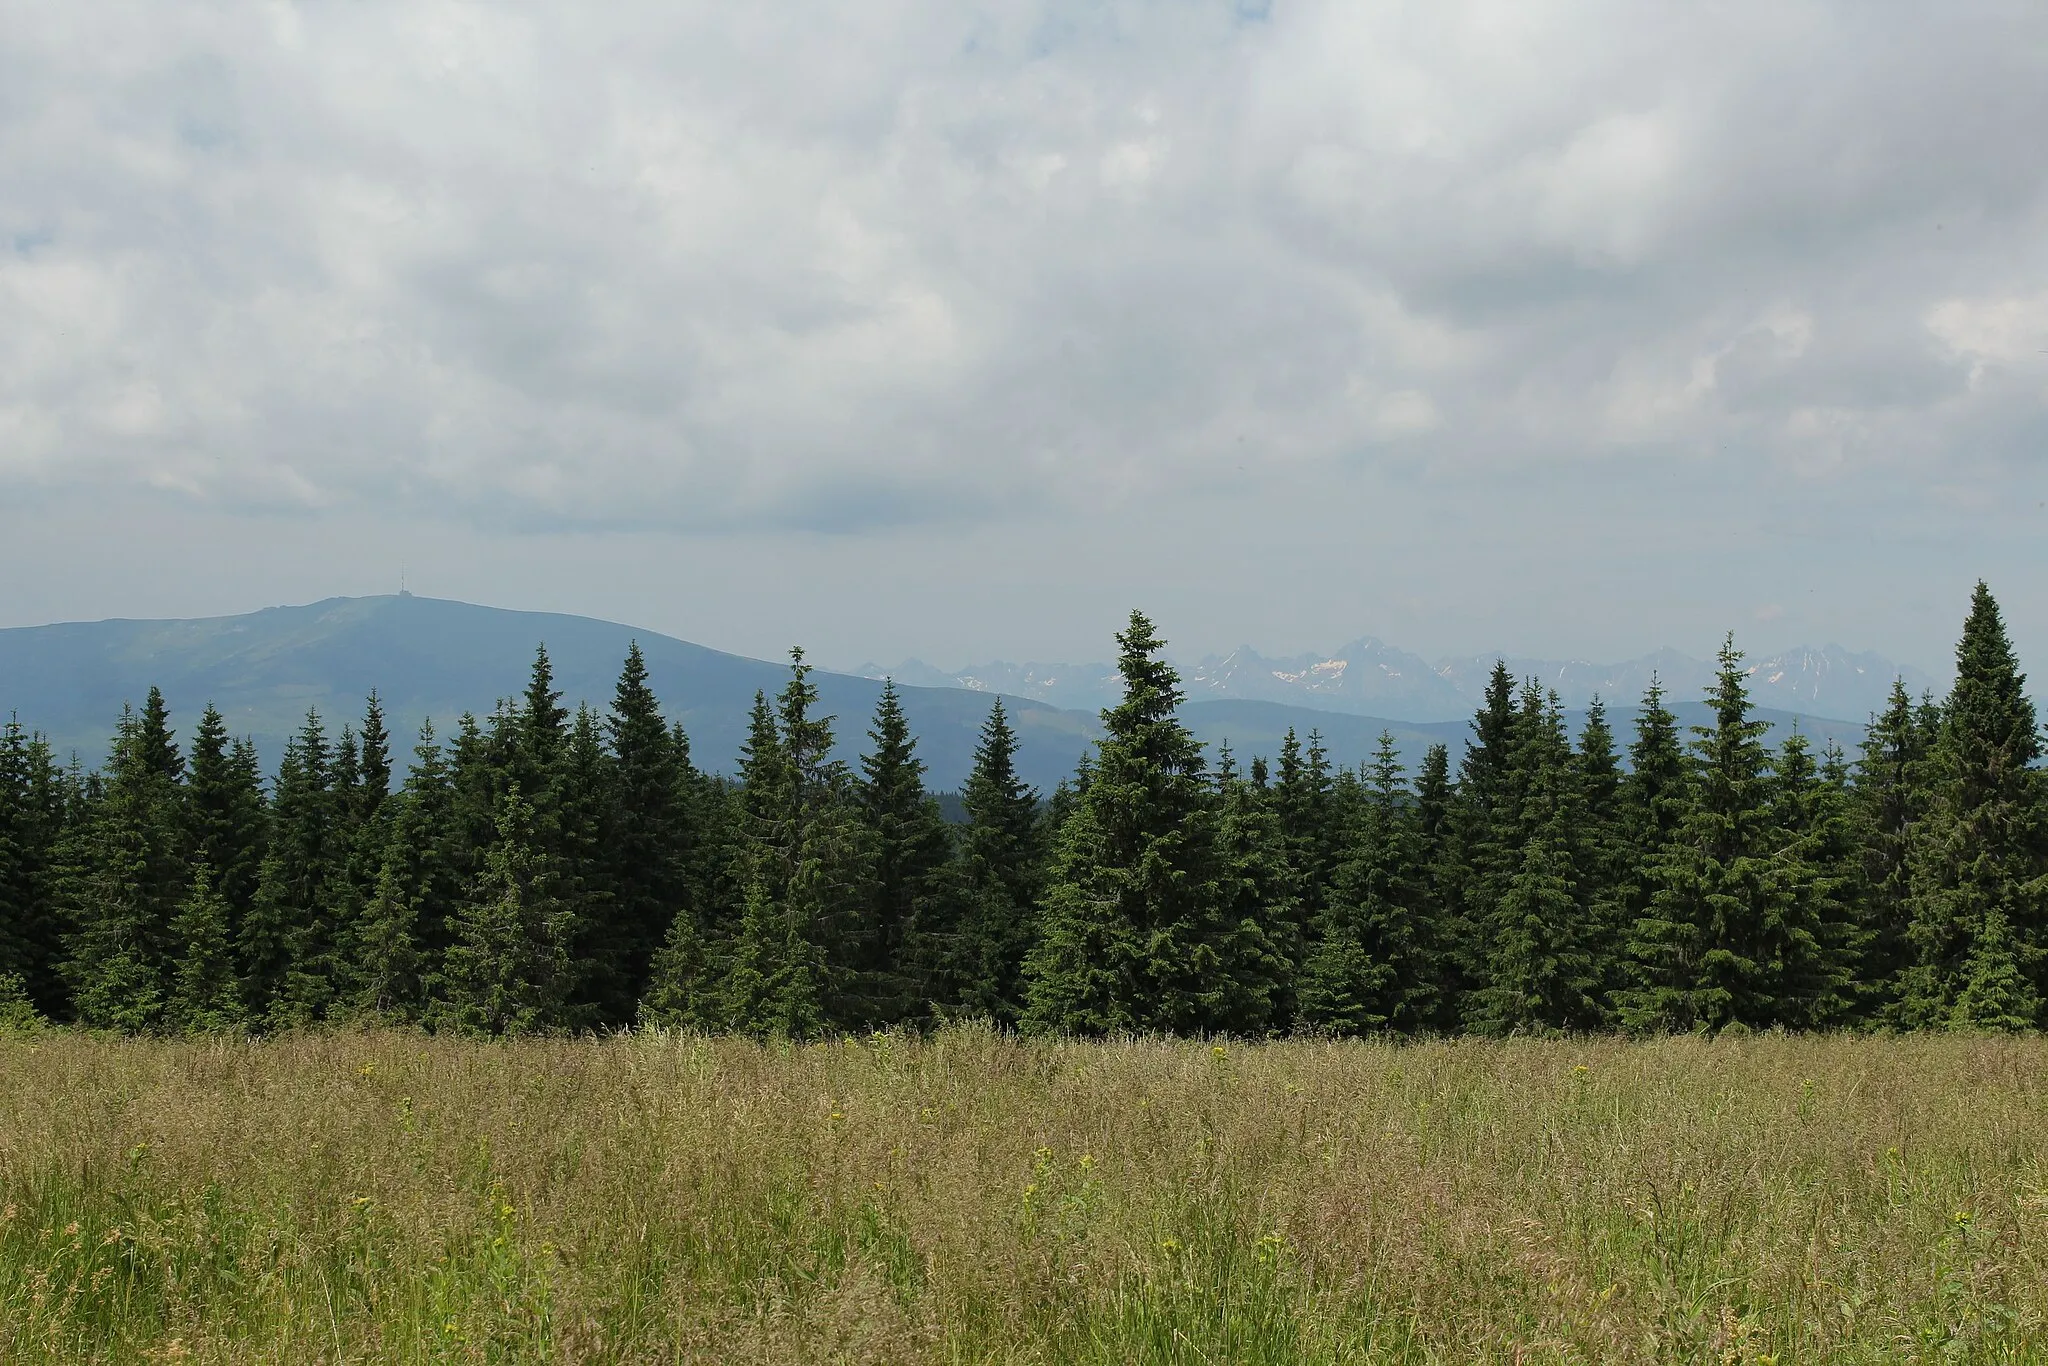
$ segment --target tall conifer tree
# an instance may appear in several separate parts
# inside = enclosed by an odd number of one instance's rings
[[[635,640],[622,666],[606,726],[613,760],[609,860],[613,882],[611,901],[588,922],[586,944],[596,975],[592,989],[608,1014],[628,1019],[647,989],[655,955],[676,918],[695,914],[686,883],[694,838],[684,805],[683,764],[651,686],[643,654]]]
[[[24,995],[43,1015],[61,1014],[68,994],[58,972],[63,955],[65,920],[58,896],[58,855],[66,815],[65,786],[45,740],[23,730],[17,718],[11,718],[0,734],[0,975],[18,978]]]
[[[333,931],[323,896],[337,863],[329,744],[317,710],[310,710],[299,732],[287,743],[274,786],[271,833],[251,907],[241,926],[239,945],[244,972],[245,1005],[250,1019],[277,1024],[307,1023],[326,1001],[330,981],[324,974],[324,955]]]
[[[141,715],[123,710],[102,792],[82,833],[79,877],[74,883],[76,932],[67,969],[79,1019],[90,1025],[136,1031],[162,1025],[171,993],[176,947],[171,925],[185,892],[182,795],[176,779],[183,766],[170,742],[161,695],[152,688],[150,705]]]
[[[537,817],[514,785],[501,802],[496,839],[486,854],[484,869],[459,912],[456,935],[446,959],[447,1011],[452,1023],[463,1029],[494,1034],[528,1033],[562,1026],[573,984],[570,950],[575,934],[573,910],[559,894],[554,862],[539,845]]]
[[[1957,679],[1942,713],[1941,729],[1931,757],[1933,801],[1911,849],[1912,921],[1909,934],[1917,959],[1905,976],[1901,1010],[1908,1023],[2008,1028],[2017,1019],[2039,1022],[2048,952],[2048,824],[2044,817],[2038,722],[1994,597],[1980,581],[1957,650]]]
[[[1024,1006],[1023,962],[1036,936],[1036,908],[1044,880],[1045,834],[1037,791],[1023,781],[1016,768],[1018,741],[999,696],[983,726],[963,798],[967,819],[961,842],[962,877],[966,907],[960,953],[955,963],[953,998],[965,1012],[1012,1026],[1020,1019]]]
[[[388,840],[358,934],[359,977],[354,1008],[369,1016],[417,1023],[428,1015],[430,995],[441,983],[441,966],[454,939],[463,891],[457,848],[461,839],[455,816],[453,787],[430,721],[423,722],[405,784],[389,803]]]
[[[1498,1034],[1550,1033],[1598,1028],[1603,1022],[1602,928],[1595,900],[1598,890],[1586,876],[1592,823],[1585,795],[1588,776],[1583,755],[1573,754],[1555,694],[1525,687],[1510,765],[1510,789],[1521,802],[1511,824],[1503,819],[1498,847],[1518,852],[1519,861],[1491,906],[1486,938],[1489,950],[1485,983],[1473,996],[1472,1023],[1483,1032]]]
[[[1741,656],[1730,637],[1720,653],[1718,677],[1709,698],[1716,723],[1696,729],[1694,798],[1675,836],[1652,870],[1656,889],[1632,936],[1633,986],[1623,994],[1622,1017],[1633,1028],[1686,1030],[1802,1024],[1829,993],[1834,964],[1814,907],[1798,895],[1802,874],[1781,856],[1787,837],[1779,821],[1771,759],[1761,740],[1769,725],[1752,717]]]
[[[178,951],[166,1023],[191,1032],[217,1032],[238,1027],[243,1016],[228,905],[215,886],[210,867],[202,861],[193,870],[190,887],[172,928]]]
[[[253,903],[264,852],[268,815],[253,745],[231,742],[221,713],[209,703],[194,733],[187,790],[187,856],[194,865],[205,864],[210,872],[210,890],[224,902],[231,939],[238,936],[240,925]]]
[[[1428,930],[1421,921],[1422,883],[1416,825],[1393,737],[1384,731],[1353,815],[1353,827],[1327,903],[1312,929],[1313,938],[1299,988],[1299,1021],[1317,1029],[1339,1034],[1418,1031],[1436,1017],[1440,976]]]
[[[1895,678],[1886,708],[1871,718],[1854,773],[1855,816],[1860,827],[1863,921],[1866,938],[1860,989],[1864,1011],[1881,1019],[1896,1016],[1903,973],[1913,963],[1914,951],[1909,932],[1913,908],[1910,859],[1911,842],[1931,804],[1929,761],[1939,728],[1927,725],[1901,680]]]
[[[945,964],[957,954],[960,930],[956,889],[949,883],[950,837],[937,802],[924,788],[924,768],[892,680],[885,680],[869,735],[870,749],[862,758],[856,796],[868,843],[867,903],[856,933],[850,937],[850,975],[844,991],[857,1017],[849,1022],[870,1027],[901,1022],[923,1014],[937,996],[950,994]]]
[[[1237,1035],[1260,1036],[1280,1027],[1291,1001],[1286,993],[1300,964],[1285,951],[1298,917],[1279,821],[1261,789],[1240,775],[1226,743],[1218,756],[1217,862],[1219,917],[1231,948],[1225,962],[1230,972],[1214,1010],[1212,1028]]]
[[[1225,1008],[1218,991],[1237,972],[1238,926],[1226,922],[1216,894],[1214,811],[1200,746],[1175,713],[1181,697],[1177,672],[1158,655],[1165,645],[1142,612],[1134,612],[1118,639],[1124,699],[1101,715],[1105,732],[1075,813],[1062,828],[1043,910],[1043,937],[1027,963],[1028,1027],[1054,1032],[1099,1033],[1114,1029],[1199,1030],[1220,1027]]]

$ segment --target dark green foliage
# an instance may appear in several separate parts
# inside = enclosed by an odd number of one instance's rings
[[[1274,917],[1269,925],[1275,953],[1298,968],[1308,961],[1312,931],[1327,907],[1344,837],[1335,804],[1331,768],[1318,732],[1311,732],[1305,750],[1291,726],[1282,742],[1269,800],[1280,836],[1284,871],[1287,879],[1285,914]],[[1278,1024],[1290,1023],[1298,1016],[1298,971],[1278,984],[1273,1013]]]
[[[1980,581],[1957,651],[1957,680],[1942,711],[1940,731],[1929,760],[1930,808],[1911,840],[1909,854],[1914,962],[1903,975],[1900,1012],[1907,1024],[2008,1027],[2018,1011],[2038,1011],[2048,959],[2048,826],[2044,826],[2042,774],[2033,766],[2041,753],[2036,717],[1994,598]]]
[[[1336,871],[1327,901],[1312,927],[1313,940],[1299,986],[1298,1022],[1323,1032],[1353,1035],[1388,1031],[1415,1032],[1434,1019],[1441,976],[1424,919],[1423,885],[1417,822],[1391,736],[1383,732],[1367,781],[1360,789],[1346,846],[1351,852]]]
[[[423,724],[404,787],[385,804],[388,834],[371,894],[365,903],[355,936],[356,974],[354,1010],[373,1017],[407,1021],[424,1019],[431,989],[452,939],[462,893],[453,787],[430,721]]]
[[[1027,963],[1028,1027],[1058,1032],[1101,1032],[1106,1029],[1209,1030],[1226,1026],[1241,958],[1265,950],[1246,941],[1240,925],[1228,919],[1217,892],[1214,800],[1205,779],[1201,748],[1175,714],[1181,696],[1177,673],[1159,655],[1164,645],[1142,613],[1135,612],[1118,638],[1124,699],[1102,714],[1105,732],[1078,808],[1063,830],[1043,911],[1044,938]]]
[[[42,737],[28,734],[12,717],[0,735],[0,975],[16,980],[26,999],[44,1014],[63,1010],[67,995],[60,975],[66,919],[59,901],[59,847],[63,838],[67,804],[65,781]]]
[[[176,777],[183,769],[169,743],[162,697],[152,689],[150,709],[141,716],[125,711],[117,732],[105,782],[77,829],[78,875],[71,881],[72,915],[76,928],[66,969],[78,1018],[88,1025],[134,1031],[160,1026],[169,1003],[177,946],[171,924],[186,890],[181,790]]]
[[[570,949],[575,971],[570,995],[576,1023],[611,1027],[629,1023],[635,1015],[637,993],[623,976],[633,965],[614,963],[609,982],[599,983],[596,965],[582,947],[589,941],[588,924],[610,920],[616,893],[609,851],[613,837],[612,820],[617,811],[611,757],[605,749],[597,716],[587,705],[579,705],[570,724],[568,741],[557,772],[554,818],[554,853],[561,882],[559,890],[578,928],[578,943]]]
[[[203,863],[212,871],[213,889],[227,906],[230,936],[236,935],[254,900],[266,844],[268,818],[257,754],[247,741],[230,743],[222,715],[209,703],[194,734],[187,789],[187,857],[195,864]]]
[[[638,1006],[638,1023],[651,1027],[714,1030],[724,1026],[726,1005],[709,946],[695,916],[687,906],[679,909],[651,962],[649,983]]]
[[[1929,761],[1938,732],[1938,715],[1928,715],[1929,708],[1916,707],[1901,681],[1895,679],[1887,709],[1871,719],[1855,771],[1855,815],[1859,823],[1863,921],[1866,938],[1861,977],[1865,1011],[1882,1017],[1896,1012],[1902,975],[1914,959],[1909,930],[1913,907],[1910,854],[1912,840],[1931,804]]]
[[[1520,864],[1516,835],[1520,828],[1521,798],[1513,788],[1512,762],[1519,719],[1514,681],[1504,662],[1497,660],[1471,725],[1472,737],[1460,761],[1456,801],[1451,808],[1436,877],[1443,912],[1444,976],[1460,1022],[1469,1011],[1472,994],[1483,986],[1491,946],[1486,939],[1497,903]]]
[[[562,694],[554,685],[552,665],[544,643],[538,647],[522,705],[507,720],[513,746],[508,771],[511,783],[530,795],[536,810],[544,814],[553,804],[558,777],[568,743],[570,713],[562,705]]]
[[[1766,726],[1752,718],[1740,653],[1730,640],[1722,649],[1717,682],[1710,696],[1716,724],[1696,729],[1694,799],[1669,844],[1650,866],[1654,892],[1630,939],[1635,981],[1621,996],[1621,1016],[1634,1029],[1718,1029],[1732,1025],[1804,1027],[1827,1018],[1839,1002],[1839,947],[1822,917],[1825,903],[1806,894],[1813,877],[1786,853],[1795,841],[1784,827],[1771,758],[1760,740]]]
[[[990,712],[956,818],[944,823],[894,685],[883,687],[857,775],[833,757],[833,727],[800,651],[777,698],[758,694],[738,775],[698,774],[684,733],[662,717],[637,648],[629,652],[607,715],[564,704],[543,648],[521,695],[461,721],[445,755],[428,725],[396,792],[380,701],[331,743],[316,713],[289,742],[267,794],[254,750],[209,706],[182,755],[161,692],[124,715],[104,766],[58,769],[46,744],[14,723],[0,733],[0,1025],[39,1029],[47,1018],[131,1031],[264,1029],[359,1018],[495,1033],[654,1025],[799,1038],[971,1016],[1033,1031],[1395,1034],[1918,1026],[2011,1030],[2040,1026],[2048,971],[2048,807],[2035,714],[1991,595],[1979,586],[1959,650],[1956,691],[1940,706],[1895,690],[1855,765],[1794,735],[1767,751],[1731,639],[1690,749],[1653,682],[1623,763],[1599,702],[1574,743],[1552,695],[1495,667],[1461,761],[1431,746],[1410,790],[1391,735],[1359,770],[1333,771],[1316,734],[1241,772],[1225,745],[1213,769],[1177,714],[1180,684],[1142,614],[1118,637],[1124,698],[1105,712],[1102,744],[1044,801],[1018,777],[1014,720],[999,700]]]
[[[892,681],[885,681],[869,736],[872,748],[861,760],[862,778],[854,785],[858,814],[866,835],[867,897],[859,922],[847,939],[847,973],[841,988],[843,1022],[856,1027],[878,1027],[924,1017],[935,1000],[952,994],[948,964],[958,954],[961,929],[957,888],[950,877],[951,840],[937,802],[924,788],[924,771]]]
[[[1844,755],[1831,745],[1816,765],[1806,738],[1795,729],[1781,747],[1776,766],[1777,787],[1773,816],[1781,835],[1778,856],[1793,904],[1788,920],[1812,936],[1812,948],[1804,959],[1804,976],[1780,986],[1780,1022],[1801,1027],[1822,1027],[1854,1020],[1862,1003],[1856,984],[1867,936],[1861,923],[1859,850]],[[1786,997],[1797,1002],[1796,1010],[1783,1008]]]
[[[172,928],[181,949],[165,1023],[188,1032],[218,1032],[238,1027],[243,1017],[228,904],[215,885],[210,867],[202,861],[193,869],[191,886]]]
[[[747,885],[730,968],[718,1006],[719,1024],[760,1037],[807,1039],[820,1033],[826,1024],[821,987],[827,973],[821,950],[800,918],[803,900],[778,905],[758,880]],[[672,991],[686,983],[686,949],[678,945]]]
[[[1058,827],[1048,878],[1048,888],[1040,910],[1041,934],[1027,957],[1024,970],[1026,1006],[1020,1025],[1034,1031],[1098,1037],[1141,1029],[1147,1026],[1143,984],[1137,976],[1144,945],[1140,930],[1126,914],[1119,894],[1125,879],[1105,874],[1117,852],[1095,805],[1083,799]]]
[[[1631,838],[1625,792],[1626,779],[1601,699],[1593,698],[1578,746],[1579,814],[1572,835],[1575,846],[1576,898],[1587,916],[1588,940],[1598,978],[1597,996],[1603,1004],[1621,984],[1622,945],[1633,916],[1632,897],[1637,854]]]
[[[1524,689],[1505,788],[1521,796],[1513,834],[1499,836],[1501,846],[1520,850],[1520,862],[1506,877],[1488,911],[1486,984],[1474,993],[1469,1014],[1474,1028],[1490,1034],[1523,1034],[1589,1030],[1602,1025],[1603,954],[1607,949],[1595,878],[1586,876],[1588,865],[1598,867],[1592,841],[1596,834],[1586,800],[1589,773],[1583,756],[1572,752],[1554,692],[1546,695],[1532,685]]]
[[[867,943],[868,885],[867,854],[845,765],[831,759],[833,718],[816,715],[817,693],[800,650],[792,650],[790,679],[773,706],[758,696],[742,764],[730,877],[740,896],[738,922],[698,926],[722,961],[726,983],[722,1007],[727,1026],[747,1032],[807,1035],[829,1025],[866,1025],[872,1007],[861,975]],[[662,982],[665,993],[681,989],[682,983]]]
[[[1300,964],[1285,951],[1298,920],[1281,828],[1265,792],[1239,775],[1226,745],[1219,754],[1217,837],[1218,919],[1229,950],[1211,1029],[1246,1036],[1264,1035],[1288,1023],[1282,1012],[1289,1007],[1288,991]]]
[[[679,733],[669,730],[649,682],[646,664],[636,641],[623,664],[606,725],[612,762],[607,848],[611,894],[608,902],[586,915],[583,953],[593,973],[589,991],[601,1014],[618,1022],[631,1019],[648,987],[656,952],[679,920],[689,921],[690,939],[695,941],[693,898],[689,895],[688,870],[698,840],[686,804],[687,752],[679,752]]]
[[[458,913],[455,938],[446,956],[446,1019],[457,1028],[494,1034],[526,1033],[558,1027],[565,1023],[573,982],[570,949],[575,933],[573,910],[559,892],[559,873],[540,843],[539,819],[514,785],[501,801],[495,840],[486,852],[483,870]]]
[[[239,935],[246,1009],[251,1019],[279,1024],[304,1023],[317,1018],[332,996],[335,917],[328,893],[342,866],[330,750],[318,712],[310,709],[301,730],[286,747],[274,788],[270,837],[250,910],[244,918]]]
[[[1000,697],[996,699],[981,733],[973,769],[962,795],[968,818],[961,835],[960,887],[964,905],[958,952],[951,959],[951,979],[942,995],[963,1013],[1014,1026],[1025,1008],[1023,962],[1036,936],[1036,907],[1044,885],[1046,828],[1037,792],[1021,780],[1016,769],[1017,738],[1010,726]]]

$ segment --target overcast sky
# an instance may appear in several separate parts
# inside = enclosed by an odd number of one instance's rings
[[[1419,651],[1626,657],[1665,644],[1706,654],[1729,627],[1758,649],[1833,641],[1941,670],[1977,576],[1990,579],[2030,660],[2048,654],[2048,5],[1731,0],[1699,4],[1318,0],[867,0],[844,4],[0,1],[0,626],[103,616],[200,615],[397,588],[619,619],[755,655],[803,641],[829,661],[1101,658],[1124,611],[1143,604],[1185,656],[1246,642],[1274,654],[1377,634]]]

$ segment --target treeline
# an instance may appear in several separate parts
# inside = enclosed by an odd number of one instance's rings
[[[1016,775],[1016,737],[998,700],[983,729],[959,824],[942,819],[893,687],[885,686],[858,767],[841,764],[800,651],[779,697],[757,696],[738,774],[728,780],[696,769],[684,733],[664,720],[636,645],[607,712],[564,709],[543,647],[524,695],[440,738],[426,725],[399,780],[378,699],[336,738],[310,713],[271,781],[210,706],[182,752],[160,693],[121,718],[104,767],[61,766],[44,740],[11,723],[0,743],[0,1018],[44,1018],[128,1031],[261,1030],[360,1019],[494,1033],[663,1025],[802,1037],[973,1017],[1040,1032],[1419,1033],[2040,1026],[2048,966],[2048,800],[2035,715],[1992,594],[1978,585],[1945,701],[1894,693],[1854,759],[1794,733],[1767,747],[1732,640],[1722,651],[1709,724],[1685,734],[1653,685],[1624,744],[1596,703],[1573,738],[1554,694],[1497,666],[1460,760],[1435,746],[1410,780],[1389,737],[1358,771],[1335,770],[1313,734],[1243,766],[1225,749],[1212,765],[1177,716],[1179,682],[1142,614],[1118,638],[1125,695],[1073,779],[1043,797]]]

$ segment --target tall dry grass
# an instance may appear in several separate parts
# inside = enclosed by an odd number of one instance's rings
[[[1944,1037],[1236,1046],[1173,1042],[1038,1044],[964,1032],[795,1048],[685,1037],[491,1044],[378,1032],[248,1041],[134,1042],[56,1033],[0,1041],[0,1361],[1462,1362],[2048,1360],[2048,1042]]]

